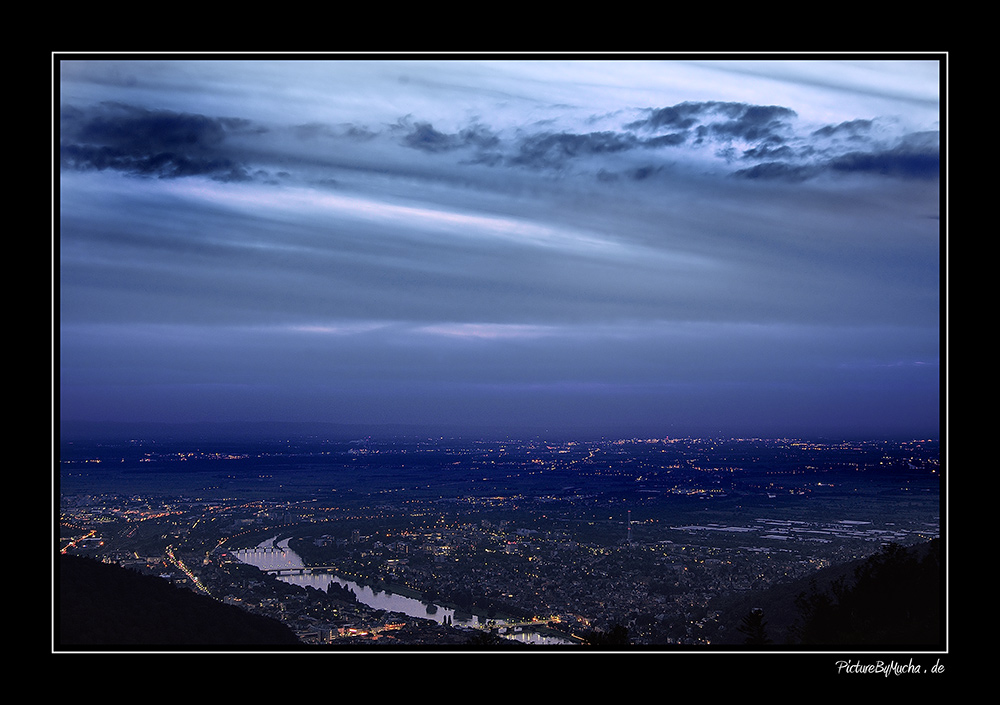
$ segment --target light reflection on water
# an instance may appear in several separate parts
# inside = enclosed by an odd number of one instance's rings
[[[440,624],[448,622],[455,626],[483,627],[487,624],[477,616],[434,605],[406,596],[384,591],[377,591],[371,587],[359,584],[332,574],[309,572],[300,557],[288,547],[289,538],[275,545],[272,537],[252,549],[241,549],[230,552],[241,562],[256,566],[262,570],[291,569],[304,569],[302,574],[280,575],[279,579],[287,583],[326,591],[331,583],[346,587],[354,593],[360,602],[372,608],[435,621]],[[530,632],[520,632],[515,638],[533,643],[565,643],[560,640],[551,639]],[[492,620],[498,627],[504,624],[498,620]]]

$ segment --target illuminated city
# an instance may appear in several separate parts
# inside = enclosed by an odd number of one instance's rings
[[[792,440],[634,439],[582,442],[365,439],[352,442],[297,441],[219,450],[173,450],[158,443],[64,447],[60,550],[126,565],[286,622],[303,643],[357,643],[364,640],[410,644],[462,644],[482,632],[542,643],[580,644],[588,632],[626,625],[633,643],[645,645],[707,645],[728,638],[722,599],[813,574],[820,568],[869,556],[887,543],[914,545],[939,537],[940,468],[937,442],[804,443]],[[341,586],[369,596],[370,604],[308,598]],[[282,593],[272,589],[278,579],[301,589]]]

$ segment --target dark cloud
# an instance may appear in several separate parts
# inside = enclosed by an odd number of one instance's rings
[[[668,163],[611,164],[607,159],[641,150],[712,146],[722,162],[758,162],[732,172],[741,178],[803,180],[825,173],[861,173],[878,176],[929,178],[939,171],[937,132],[912,135],[890,148],[877,144],[871,136],[874,120],[857,119],[819,128],[807,136],[796,137],[792,126],[797,112],[787,107],[704,100],[645,110],[643,119],[628,122],[623,129],[588,132],[555,131],[521,132],[516,138],[504,139],[501,133],[476,121],[452,133],[436,129],[431,122],[404,116],[388,129],[404,147],[430,154],[464,153],[461,164],[526,167],[537,170],[560,170],[572,161],[601,160],[589,165],[603,182],[617,172],[639,181],[668,168]],[[279,139],[267,129],[245,118],[207,116],[199,113],[149,109],[107,101],[87,109],[65,106],[61,114],[60,154],[63,168],[78,170],[111,170],[146,176],[173,178],[202,175],[221,181],[278,181],[259,161],[268,159],[268,148],[283,161],[277,167],[288,179],[291,155],[258,141],[249,152],[246,138]],[[326,140],[333,159],[338,139],[341,145],[374,144],[380,133],[353,125],[337,129],[324,123],[312,122],[289,127],[289,134],[301,141]],[[318,153],[299,156],[299,164],[324,164]],[[835,151],[839,139],[852,149]]]
[[[430,152],[450,151],[461,145],[454,136],[444,134],[436,130],[428,123],[417,123],[409,133],[405,136],[403,141],[406,146]]]
[[[800,166],[782,162],[765,162],[751,167],[736,170],[733,175],[740,178],[753,179],[776,179],[792,181],[801,181],[815,176],[818,170],[814,167]]]
[[[883,149],[874,144],[867,150],[854,150],[840,155],[814,151],[809,154],[823,156],[810,162],[796,163],[792,161],[768,161],[752,167],[737,170],[734,175],[742,178],[800,180],[831,173],[848,174],[860,174],[909,179],[934,179],[940,175],[940,157],[938,132],[923,132],[905,136],[893,147]],[[778,156],[784,152],[771,152],[769,156]],[[768,156],[768,152],[761,152],[759,156]]]
[[[709,134],[717,138],[742,140],[767,143],[782,143],[785,139],[782,133],[789,129],[788,119],[796,117],[796,113],[792,109],[776,106],[762,106],[733,103],[712,103],[708,114],[719,114],[729,119],[710,122],[698,128],[699,138]]]
[[[630,151],[680,147],[686,143],[697,145],[711,142],[729,146],[736,141],[750,142],[757,146],[746,150],[745,158],[775,158],[783,155],[774,153],[788,138],[790,120],[797,116],[794,110],[777,106],[761,106],[743,103],[710,101],[695,103],[682,103],[671,107],[646,110],[648,117],[628,123],[622,129],[580,133],[568,131],[523,132],[513,141],[503,141],[498,133],[478,124],[454,133],[442,132],[426,121],[412,122],[408,115],[394,126],[394,131],[403,131],[402,145],[429,153],[442,153],[471,148],[479,151],[476,163],[527,167],[535,169],[560,169],[570,161],[625,153]],[[650,167],[643,167],[638,176],[648,175]],[[665,132],[641,137],[637,132]]]
[[[719,155],[729,159],[734,152],[733,144],[749,142],[755,146],[744,149],[741,159],[774,159],[789,158],[793,151],[785,145],[793,136],[791,122],[796,116],[795,110],[778,106],[761,106],[743,103],[710,101],[706,102],[687,102],[664,108],[646,109],[647,117],[627,123],[624,130],[583,133],[545,132],[521,137],[512,156],[507,159],[506,164],[539,168],[558,168],[571,159],[608,155],[642,149],[675,148],[688,144],[692,146],[717,145]],[[656,171],[650,165],[633,170],[633,178],[643,178]],[[665,134],[641,137],[636,132],[660,132],[666,130]],[[605,170],[603,179],[611,172]]]
[[[842,135],[854,136],[869,133],[873,127],[874,121],[863,119],[856,119],[858,120],[847,121],[834,125],[825,126],[814,131],[812,135],[816,137],[832,137]]]
[[[686,102],[669,107],[654,109],[648,109],[649,117],[629,124],[627,127],[634,129],[659,130],[665,128],[688,130],[699,124],[701,115],[705,112],[705,106],[711,104]]]
[[[634,150],[681,146],[687,138],[683,135],[671,134],[648,138],[640,138],[629,132],[602,131],[589,133],[549,132],[523,137],[518,143],[514,155],[507,159],[506,164],[539,168],[562,167],[568,160],[628,152]]]
[[[499,138],[484,126],[476,124],[462,130],[454,134],[449,134],[438,131],[428,122],[420,122],[410,125],[404,119],[396,127],[402,127],[408,130],[402,140],[404,145],[416,149],[428,152],[446,152],[466,148],[487,149],[497,147],[500,142]]]
[[[196,114],[144,109],[118,103],[104,103],[88,111],[64,106],[60,118],[60,154],[63,167],[77,170],[106,169],[164,177],[211,175],[227,181],[250,179],[247,167],[228,154],[225,145],[227,136],[236,133],[261,130],[246,120],[235,118],[214,118]]]
[[[774,142],[783,140],[780,133],[788,129],[790,120],[796,117],[796,112],[789,108],[777,106],[764,106],[733,102],[708,101],[704,102],[687,102],[668,107],[648,110],[649,117],[627,124],[628,128],[652,131],[659,131],[665,128],[684,131],[673,135],[675,143],[679,142],[681,133],[692,135],[697,141],[713,138],[730,140],[737,139]]]
[[[771,145],[761,145],[744,151],[742,157],[746,159],[787,159],[795,156],[795,151],[786,145],[781,145],[776,147]]]
[[[227,159],[221,158],[192,157],[174,152],[159,152],[155,154],[136,154],[105,146],[98,147],[74,144],[62,144],[61,149],[61,157],[63,166],[74,169],[116,170],[144,175],[153,175],[165,177],[179,177],[197,175],[216,175],[227,180],[250,179],[244,168]]]
[[[831,160],[829,167],[838,172],[856,172],[917,179],[936,178],[940,172],[940,158],[937,133],[924,132],[905,136],[895,148],[868,152],[851,152]]]
[[[668,147],[678,146],[684,143],[686,139],[685,135],[677,134],[669,134],[652,138],[648,138],[641,141],[642,145],[649,148]]]
[[[516,154],[508,162],[515,165],[542,167],[559,166],[569,159],[585,156],[614,153],[634,149],[639,141],[632,135],[612,132],[599,132],[583,134],[564,133],[546,133],[528,136],[520,141]]]

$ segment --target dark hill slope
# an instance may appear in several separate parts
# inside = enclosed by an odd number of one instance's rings
[[[712,607],[722,613],[721,622],[726,626],[713,643],[745,644],[746,635],[738,629],[752,610],[760,609],[767,624],[766,634],[772,644],[792,644],[806,646],[864,646],[937,647],[943,644],[942,586],[944,578],[940,554],[940,541],[936,539],[925,544],[904,548],[891,543],[869,558],[821,570],[812,577],[774,586],[767,591],[725,596],[714,601]]]
[[[276,620],[248,613],[241,609],[172,585],[165,580],[94,560],[75,556],[60,556],[58,564],[58,594],[57,644],[63,648],[90,646],[118,646],[141,647],[176,646],[217,647],[294,645],[299,643],[293,632]]]

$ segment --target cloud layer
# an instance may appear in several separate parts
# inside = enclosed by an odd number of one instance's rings
[[[60,158],[59,282],[61,412],[65,418],[246,419],[464,423],[512,427],[575,427],[634,432],[758,434],[928,431],[938,425],[939,255],[939,153],[935,61],[872,66],[859,86],[854,64],[824,63],[823,82],[782,61],[772,66],[657,62],[143,62],[115,62],[66,61],[61,67],[58,147]],[[891,94],[876,89],[873,76],[909,71]]]

